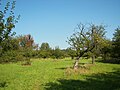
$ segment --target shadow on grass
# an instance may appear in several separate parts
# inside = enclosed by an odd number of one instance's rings
[[[97,60],[97,62],[107,63],[114,64],[120,64],[120,59],[108,59],[106,60]]]
[[[119,71],[117,70],[114,72],[112,72],[104,74],[101,73],[92,75],[90,76],[86,76],[86,80],[77,80],[69,79],[71,80],[61,79],[57,80],[57,83],[55,83],[51,82],[46,84],[45,87],[46,90],[118,90],[118,89],[120,90],[120,69]]]
[[[0,83],[0,88],[8,87],[7,86],[7,82],[5,81],[1,82]]]
[[[64,70],[68,68],[64,67],[61,67],[63,68],[56,68],[54,69],[59,69]]]
[[[79,69],[81,66],[88,65],[94,65],[90,63],[79,63]],[[73,67],[63,67],[59,68],[54,68],[57,69],[64,70],[69,69],[67,68],[73,69]]]

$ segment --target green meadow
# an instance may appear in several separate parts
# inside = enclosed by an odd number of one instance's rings
[[[32,64],[30,65],[21,65],[21,62],[15,63],[4,64],[0,64],[0,90],[120,90],[120,65],[116,64],[106,64],[101,62],[97,62],[93,65],[89,63],[91,63],[91,60],[90,59],[86,60],[87,59],[82,59],[80,62],[80,68],[76,71],[72,69],[72,67],[74,62],[75,61],[68,58],[64,59],[60,59],[56,60],[50,59],[31,59]]]

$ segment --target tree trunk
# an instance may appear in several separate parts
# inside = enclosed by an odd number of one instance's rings
[[[92,64],[96,63],[95,62],[95,57],[96,56],[92,55]]]
[[[106,58],[107,56],[105,52],[104,57],[105,62],[106,60]]]
[[[77,70],[79,66],[79,58],[76,58],[73,68],[75,70]]]

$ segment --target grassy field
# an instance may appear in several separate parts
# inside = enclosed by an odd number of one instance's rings
[[[73,65],[74,61],[69,59],[59,60],[54,60],[50,59],[46,60],[38,59],[34,59],[30,61],[32,61],[32,65],[24,66],[21,65],[19,61],[19,63],[0,64],[0,90],[120,90],[120,65],[116,64],[109,64],[97,62],[96,63],[95,65],[87,64],[82,64],[84,63],[88,63],[91,61],[89,60],[84,60],[84,58],[81,62],[81,68],[77,71],[72,70],[71,68]]]

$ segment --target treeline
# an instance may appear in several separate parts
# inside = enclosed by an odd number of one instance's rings
[[[55,47],[54,49],[50,47],[49,43],[46,42],[41,44],[41,46],[40,47],[37,43],[36,45],[33,38],[30,34],[26,35],[20,36],[13,37],[15,36],[9,36],[8,38],[1,42],[0,51],[0,63],[6,62],[10,62],[25,61],[29,61],[31,57],[32,58],[45,58],[43,59],[49,58],[58,59],[62,59],[66,57],[71,57],[71,59],[73,59],[77,57],[77,52],[74,48],[70,48],[64,49],[63,50],[58,47]],[[101,57],[105,60],[116,59],[120,59],[120,28],[117,28],[115,31],[114,36],[112,40],[107,40],[106,38],[106,44],[108,45],[99,46],[100,50],[96,50],[96,52],[94,54],[97,59],[97,57]],[[84,54],[83,57],[90,58],[92,55],[92,53],[90,52],[88,52]]]
[[[0,63],[12,62],[23,61],[28,61],[29,63],[31,57],[32,58],[45,58],[43,59],[49,58],[58,59],[62,59],[66,57],[70,57],[71,56],[73,58],[75,54],[75,51],[71,49],[70,48],[61,50],[59,47],[55,47],[54,49],[51,48],[47,42],[46,43],[42,43],[40,47],[39,46],[39,45],[34,43],[34,41],[33,37],[29,34],[28,35],[18,36],[16,37],[12,36],[8,36],[10,37],[1,42],[0,55]]]

